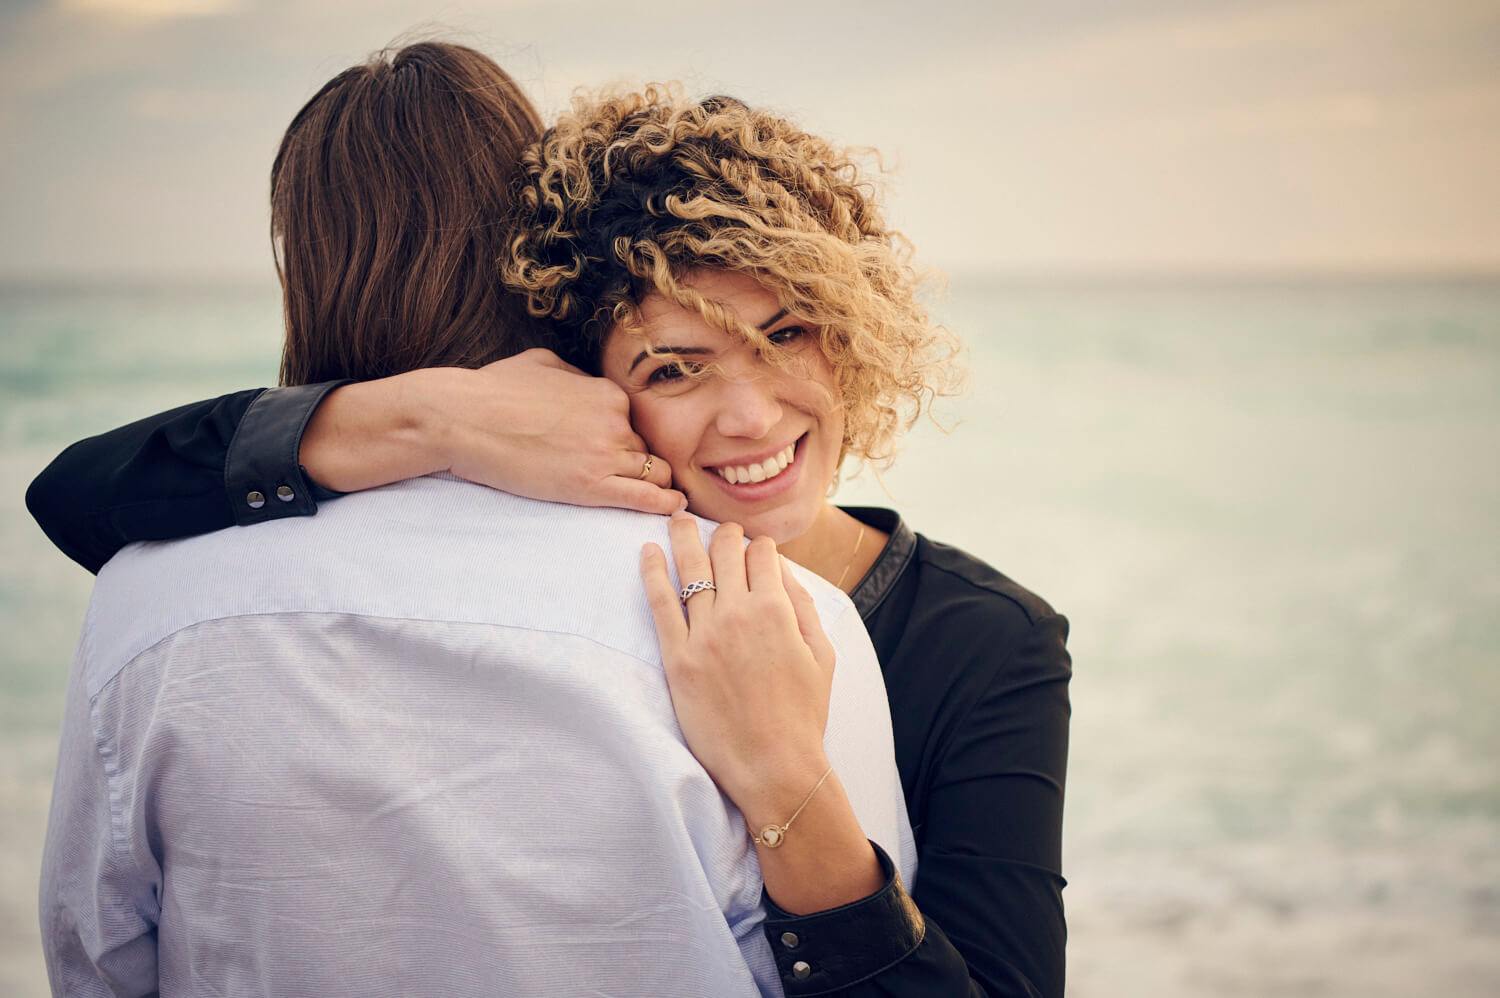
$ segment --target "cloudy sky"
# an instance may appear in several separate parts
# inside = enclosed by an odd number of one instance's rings
[[[893,0],[714,3],[703,0],[501,0],[487,4],[357,0],[0,0],[0,278],[269,279],[265,178],[277,140],[292,114],[327,78],[389,42],[417,33],[465,40],[499,58],[550,114],[579,83],[677,78],[696,91],[728,92],[787,111],[811,129],[883,151],[892,213],[926,261],[959,273],[1500,272],[1500,4],[1493,0]]]

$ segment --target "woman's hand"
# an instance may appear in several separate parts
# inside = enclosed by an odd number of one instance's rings
[[[652,457],[646,475],[647,446],[630,426],[628,396],[609,380],[588,376],[545,349],[533,349],[478,369],[432,368],[335,389],[315,412],[302,439],[300,461],[315,480],[337,491],[354,491],[446,469],[467,480],[527,497],[590,506],[610,506],[663,514],[684,508],[685,496],[671,488],[671,469],[662,458]]]
[[[834,650],[824,634],[811,597],[779,556],[773,539],[761,536],[745,547],[741,527],[730,522],[717,527],[708,552],[703,549],[695,519],[678,513],[669,524],[673,551],[682,584],[708,579],[718,587],[688,597],[685,616],[660,547],[648,543],[642,552],[642,575],[655,622],[674,707],[687,744],[718,785],[746,815],[752,826],[785,820],[829,765],[823,750],[834,664]]]
[[[822,742],[828,716],[835,655],[818,618],[811,595],[796,580],[769,537],[756,538],[745,548],[740,526],[721,524],[705,552],[693,517],[677,513],[668,528],[682,585],[711,580],[717,588],[689,595],[685,618],[661,548],[649,543],[642,551],[642,573],[658,636],[674,708],[688,746],[716,783],[744,814],[749,829],[760,832],[768,825],[787,826],[783,837],[758,843],[757,852],[766,892],[780,908],[795,915],[823,911],[867,897],[884,886],[884,874],[836,773],[831,773]]]

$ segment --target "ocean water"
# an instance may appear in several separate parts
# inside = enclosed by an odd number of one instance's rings
[[[1042,594],[1073,620],[1074,721],[1065,842],[1071,996],[1491,995],[1500,990],[1500,568],[1500,282],[1444,281],[1040,286],[966,280],[938,308],[970,345],[970,389],[915,429],[894,469],[848,479],[841,500],[898,506],[927,535],[964,546]],[[27,481],[70,439],[182,402],[272,380],[280,315],[273,288],[128,290],[0,288],[0,889],[0,994],[46,994],[37,941],[35,888],[63,684],[92,578],[52,549],[23,509]]]

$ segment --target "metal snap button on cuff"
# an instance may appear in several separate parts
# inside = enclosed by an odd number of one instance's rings
[[[258,509],[264,506],[266,501],[264,494],[258,491],[250,491],[246,497],[246,501],[249,507],[253,509]]]
[[[291,502],[295,497],[295,493],[291,487],[286,485],[282,485],[277,488],[276,493],[278,500],[285,502]]]
[[[810,976],[812,970],[811,965],[804,961],[798,961],[793,964],[792,971],[794,978],[798,980],[804,980]]]
[[[781,935],[780,940],[785,947],[789,949],[794,949],[800,944],[800,940],[796,933],[788,931]]]

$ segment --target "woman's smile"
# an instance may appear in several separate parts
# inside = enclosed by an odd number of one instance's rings
[[[742,485],[749,483],[759,484],[773,482],[794,462],[796,443],[794,442],[779,450],[776,454],[761,461],[752,460],[747,464],[727,464],[709,467],[728,483]]]
[[[812,527],[824,505],[842,454],[844,422],[834,375],[818,343],[817,334],[782,307],[776,295],[743,273],[700,269],[683,282],[735,318],[764,332],[769,345],[760,347],[707,321],[702,314],[653,294],[639,303],[643,329],[638,333],[618,327],[608,336],[603,355],[603,373],[621,385],[631,397],[632,422],[651,450],[671,464],[676,485],[687,495],[690,510],[710,519],[740,523],[749,536],[769,535],[782,544],[798,537]],[[762,349],[783,352],[774,363],[761,355]]]

